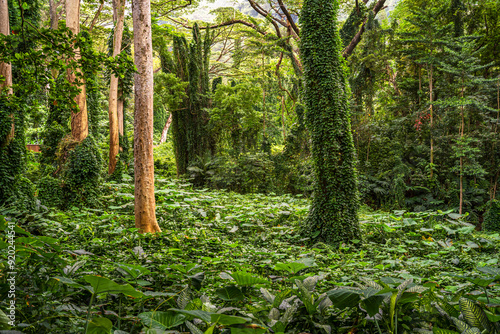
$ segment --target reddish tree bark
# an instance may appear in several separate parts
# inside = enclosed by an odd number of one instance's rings
[[[113,72],[110,79],[109,106],[108,114],[109,118],[109,131],[110,135],[109,148],[109,155],[108,174],[110,175],[114,173],[117,162],[117,156],[119,152],[119,130],[118,107],[118,85],[119,79]],[[113,57],[117,57],[121,52],[121,48],[124,25],[124,20],[125,0],[113,0],[113,13],[115,24],[113,43]]]
[[[135,59],[137,70],[135,77],[135,106],[134,129],[134,161],[135,183],[135,226],[143,233],[161,231],[156,221],[155,206],[154,183],[153,138],[153,66],[150,0],[132,0]]]
[[[88,120],[85,83],[83,81],[78,88],[80,89],[80,93],[75,97],[75,101],[78,107],[78,112],[72,112],[71,119],[71,130],[73,139],[80,142],[88,136]],[[78,34],[80,30],[80,0],[66,0],[66,26],[71,30],[74,35]],[[76,82],[76,74],[74,70],[68,69],[67,73],[68,81],[72,83]],[[75,50],[76,53],[75,58],[76,60],[80,59],[80,51],[77,47]],[[81,73],[81,69],[77,69],[76,72]]]
[[[7,88],[8,94],[12,94],[12,69],[10,63],[0,63],[0,77],[3,77],[3,81],[0,82],[0,90]],[[8,9],[8,4],[7,0],[0,0],[0,34],[6,35],[6,36],[10,34],[9,18]],[[0,142],[5,146],[9,144],[12,139],[14,138],[15,132],[14,116],[11,114],[12,123],[11,130],[7,136]]]

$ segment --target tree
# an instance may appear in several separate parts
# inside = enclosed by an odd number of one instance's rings
[[[154,182],[153,137],[153,66],[152,43],[151,23],[150,0],[133,0],[132,5],[135,55],[134,56],[137,72],[135,76],[135,106],[134,129],[134,161],[135,183],[135,225],[142,233],[153,232],[162,232],[156,220],[155,205]]]
[[[12,94],[12,68],[10,63],[6,63],[0,62],[0,92],[2,89],[6,89],[8,94]],[[7,0],[0,0],[0,33],[6,36],[10,35],[8,3]],[[12,125],[10,130],[7,134],[5,138],[0,138],[0,142],[3,146],[7,146],[14,137],[15,131],[14,117],[12,113],[9,118],[12,118]]]
[[[118,115],[118,84],[119,78],[113,73],[111,73],[109,99],[109,113],[108,111],[109,118],[110,140],[108,174],[110,175],[114,173],[117,161],[117,156],[119,152],[119,125],[120,121]],[[126,0],[113,0],[113,16],[115,23],[113,43],[113,57],[117,57],[121,50],[124,25],[124,13]],[[121,123],[123,123],[123,108],[121,110]],[[122,135],[123,133],[123,124],[122,125]]]
[[[403,43],[411,46],[403,52],[415,60],[417,64],[425,65],[427,68],[427,74],[429,82],[429,107],[428,107],[430,119],[430,154],[429,158],[430,178],[432,180],[434,176],[435,163],[434,159],[435,147],[435,125],[434,114],[435,96],[434,87],[435,75],[434,71],[436,66],[439,62],[440,53],[444,44],[447,42],[446,38],[451,33],[452,24],[444,24],[440,23],[440,19],[444,14],[446,9],[443,5],[437,7],[433,4],[425,4],[424,6],[418,7],[414,10],[410,10],[412,17],[407,19],[411,26],[411,30],[401,34]]]
[[[459,165],[457,169],[459,176],[459,213],[462,214],[464,202],[464,177],[482,177],[487,173],[480,162],[481,158],[481,151],[477,138],[472,137],[471,134],[467,133],[466,127],[470,128],[471,119],[478,118],[473,116],[473,111],[496,111],[486,105],[487,88],[492,86],[495,79],[489,80],[476,76],[476,73],[494,64],[481,65],[478,56],[482,50],[477,48],[474,38],[467,37],[457,38],[450,46],[445,48],[445,52],[440,63],[440,70],[450,75],[454,80],[451,85],[451,93],[448,98],[440,102],[441,105],[449,107],[453,115],[452,119],[458,119],[458,135],[456,140],[456,144],[453,148],[454,153],[454,157],[459,159]],[[468,122],[469,126],[465,126]]]
[[[88,136],[88,121],[85,84],[83,81],[82,74],[80,69],[74,70],[68,69],[67,73],[68,81],[79,86],[80,92],[75,98],[76,108],[77,106],[76,112],[72,110],[71,121],[71,130],[73,138],[77,141],[81,141]],[[80,0],[66,0],[66,25],[72,32],[75,38],[80,30]],[[80,53],[78,48],[75,49],[75,58],[76,60],[80,59]]]
[[[314,196],[304,232],[314,240],[329,243],[345,242],[358,238],[360,233],[357,213],[358,207],[355,152],[350,123],[349,106],[347,101],[348,91],[344,70],[344,62],[341,54],[342,44],[337,28],[337,20],[338,0],[305,0],[302,11],[300,52],[304,67],[305,87],[304,97],[306,108],[306,121],[311,133],[315,183],[314,188]]]
[[[172,133],[178,176],[186,173],[189,166],[199,157],[203,156],[208,152],[214,153],[214,146],[207,125],[209,118],[207,110],[210,106],[209,91],[209,63],[211,40],[210,30],[206,30],[203,39],[199,28],[196,23],[192,30],[193,38],[189,45],[185,37],[173,36],[173,52],[172,56],[165,46],[160,48],[160,54],[162,61],[162,69],[164,73],[174,73],[181,82],[188,82],[186,94],[178,108],[171,110],[172,116]]]

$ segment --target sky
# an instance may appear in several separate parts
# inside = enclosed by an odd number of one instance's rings
[[[236,3],[236,5],[240,4],[244,4],[247,0],[215,0],[213,3],[206,0],[201,0],[199,6],[192,14],[188,16],[189,19],[196,20],[202,20],[206,22],[212,21],[216,16],[209,14],[210,10],[221,7],[233,7]]]
[[[190,20],[201,20],[207,22],[211,22],[216,16],[209,14],[210,10],[220,7],[238,7],[248,2],[245,0],[214,0],[216,1],[201,0],[200,5],[194,12],[187,16]],[[386,7],[387,5],[386,13],[391,11],[400,0],[386,0]]]

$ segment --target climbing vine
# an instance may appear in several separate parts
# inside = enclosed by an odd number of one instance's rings
[[[348,241],[359,238],[357,184],[355,166],[355,152],[351,130],[349,110],[347,99],[349,91],[346,81],[344,63],[341,54],[342,44],[337,28],[337,19],[338,2],[334,0],[305,0],[301,18],[302,25],[300,49],[304,67],[306,120],[312,139],[312,154],[315,174],[314,195],[309,216],[303,228],[303,232],[314,241],[321,241],[329,244]]]

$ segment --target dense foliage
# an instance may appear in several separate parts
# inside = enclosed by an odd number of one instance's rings
[[[83,333],[88,322],[88,333],[109,333],[111,329],[134,333],[150,328],[162,333],[169,330],[196,333],[204,331],[242,333],[251,328],[258,333],[271,332],[345,333],[351,331],[362,333],[431,333],[441,327],[460,333],[461,320],[470,326],[491,328],[487,333],[493,333],[500,314],[500,300],[498,261],[500,235],[479,233],[459,215],[449,212],[412,213],[401,211],[392,213],[374,212],[365,207],[361,212],[361,239],[354,244],[333,246],[318,242],[311,248],[303,247],[307,241],[297,232],[308,213],[309,201],[299,196],[267,196],[260,194],[241,195],[236,193],[195,189],[187,183],[158,178],[156,194],[158,204],[157,213],[163,232],[155,236],[139,234],[133,227],[133,186],[130,182],[106,184],[107,194],[103,199],[109,204],[98,210],[74,208],[65,212],[43,209],[37,212],[2,210],[1,214],[16,222],[18,258],[18,304],[24,333]],[[7,266],[5,246],[3,238],[1,267]],[[467,311],[483,316],[479,324]],[[0,286],[2,295],[7,287],[4,280]],[[2,231],[7,227],[5,221],[0,217]]]
[[[126,1],[122,50],[113,58],[112,43],[118,16],[117,1],[105,0],[66,1],[0,0],[0,14],[8,14],[10,29],[0,32],[0,66],[12,65],[12,86],[0,76],[0,198],[0,332],[134,334],[184,333],[205,334],[461,333],[500,334],[500,204],[498,197],[500,162],[500,0],[372,0],[243,0],[239,1],[133,0],[152,4],[153,87],[133,97],[154,96],[154,103],[135,110],[132,95],[137,69],[143,50],[135,50],[131,1]],[[136,138],[135,153],[153,152],[155,177],[141,178],[139,171],[152,170],[133,154],[134,124],[153,132],[153,137]],[[110,123],[122,116],[118,152],[118,163],[112,176],[107,171],[110,148]],[[72,128],[84,84],[89,136],[76,137]],[[134,215],[155,214],[160,233],[142,235],[134,225]],[[117,116],[109,111],[111,73],[118,79]],[[79,10],[80,33],[67,17]],[[153,119],[137,117],[152,106]],[[146,188],[151,190],[147,201],[139,194]]]

